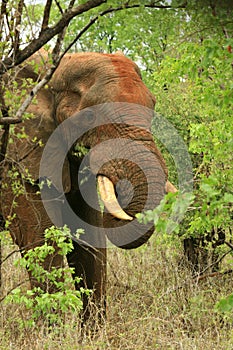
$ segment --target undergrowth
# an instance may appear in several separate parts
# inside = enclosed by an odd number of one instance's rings
[[[136,250],[126,251],[114,248],[108,250],[107,319],[102,326],[95,322],[95,316],[85,328],[81,330],[79,314],[68,310],[61,325],[56,325],[48,332],[46,323],[38,323],[29,329],[24,323],[19,324],[18,320],[28,320],[31,316],[31,311],[24,306],[1,302],[0,337],[0,350],[12,349],[17,350],[33,349],[37,350],[46,349],[65,349],[69,350],[78,349],[107,349],[142,350],[146,349],[173,350],[177,349],[194,350],[233,350],[233,313],[223,313],[217,310],[216,303],[224,296],[231,294],[233,287],[232,274],[209,276],[201,279],[193,278],[183,259],[182,249],[178,241],[171,244],[163,244],[154,236],[148,244]],[[16,258],[15,254],[3,264],[3,283],[1,293],[2,297],[16,285],[28,278],[24,268],[15,268],[12,261]],[[13,249],[11,244],[4,248],[4,255]],[[24,287],[26,292],[28,287],[26,283]]]

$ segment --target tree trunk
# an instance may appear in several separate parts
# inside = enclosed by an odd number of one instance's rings
[[[216,248],[223,244],[225,240],[225,233],[220,227],[216,232],[212,231],[211,233],[206,234],[206,236],[201,238],[195,238],[191,237],[184,240],[184,253],[190,267],[194,273],[200,273],[204,271],[208,270],[212,272],[218,271],[220,267],[219,257],[219,253],[217,252]]]

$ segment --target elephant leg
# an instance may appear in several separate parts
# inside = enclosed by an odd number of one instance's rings
[[[45,210],[38,191],[39,190],[38,186],[25,182],[24,187],[25,193],[15,198],[12,192],[10,191],[3,193],[4,204],[2,202],[4,217],[8,217],[11,212],[12,204],[15,200],[17,203],[12,214],[15,214],[10,225],[10,232],[13,240],[19,247],[22,256],[29,250],[44,244],[44,230],[52,225],[52,224]],[[47,256],[42,264],[43,268],[49,271],[53,267],[59,267],[63,266],[63,257],[58,252],[58,248],[54,242],[51,242],[55,250],[53,254]],[[31,287],[39,287],[48,292],[52,292],[56,290],[53,285],[49,283],[43,283],[34,278],[31,272],[28,270]],[[57,206],[57,210],[59,210],[59,206]]]
[[[93,290],[93,293],[91,297],[84,294],[83,297],[83,322],[90,318],[92,311],[96,311],[92,308],[95,306],[97,310],[98,317],[100,320],[105,317],[106,313],[106,249],[104,248],[99,249],[85,246],[80,244],[76,242],[73,242],[74,248],[72,252],[68,254],[67,258],[69,266],[75,268],[75,276],[81,277],[81,281],[76,284],[76,288],[80,289],[81,287]]]
[[[71,191],[66,197],[70,206],[82,222],[81,227],[79,219],[77,222],[73,219],[69,217],[69,211],[64,205],[63,217],[64,223],[70,227],[71,232],[75,232],[79,228],[84,229],[85,234],[81,234],[81,241],[74,239],[73,242],[74,248],[72,252],[68,254],[67,259],[70,267],[75,267],[75,276],[83,278],[76,286],[77,290],[81,287],[87,288],[93,290],[92,296],[83,295],[83,307],[84,305],[83,321],[86,321],[90,316],[95,307],[100,318],[104,317],[106,313],[106,237],[98,230],[102,225],[102,216],[100,212],[87,204],[79,191]],[[96,189],[89,186],[85,189],[85,193],[89,193],[98,208],[98,198],[96,194]]]

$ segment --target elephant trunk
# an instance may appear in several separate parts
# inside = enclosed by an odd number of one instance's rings
[[[146,225],[139,223],[135,217],[136,214],[148,210],[152,210],[159,204],[165,193],[166,171],[164,164],[153,142],[154,141],[146,141],[124,140],[124,148],[121,141],[119,156],[104,163],[98,171],[97,178],[99,178],[100,190],[105,206],[104,215],[104,224],[107,236],[112,243],[117,246],[126,249],[136,248],[146,242],[154,231],[153,222]],[[109,179],[114,192],[113,196],[110,192],[104,198],[101,182],[105,177]],[[111,200],[114,196],[118,199]],[[110,208],[114,206],[114,211]],[[116,148],[120,146],[116,144]]]

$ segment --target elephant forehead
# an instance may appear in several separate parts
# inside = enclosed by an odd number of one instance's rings
[[[97,82],[108,75],[114,74],[114,69],[111,64],[111,60],[107,57],[100,54],[94,53],[77,53],[64,56],[58,68],[55,73],[51,82],[54,89],[58,91],[66,89],[69,89],[73,91],[84,92]]]
[[[150,108],[154,108],[155,100],[153,96],[141,80],[139,69],[134,62],[122,55],[117,54],[81,53],[67,55],[64,57],[52,80],[52,86],[55,91],[72,91],[79,94],[82,98],[80,107],[81,109],[91,105],[107,102],[129,102],[144,105]]]
[[[112,64],[119,79],[119,88],[120,94],[117,100],[120,102],[128,102],[143,105],[153,109],[155,104],[155,98],[143,82],[141,78],[141,74],[139,68],[134,62],[127,58],[123,56],[116,55],[112,55],[111,60]]]

